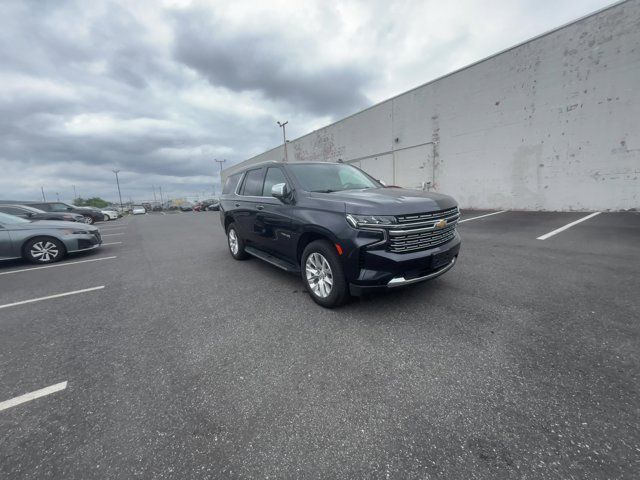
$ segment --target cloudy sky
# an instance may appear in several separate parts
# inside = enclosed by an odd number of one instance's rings
[[[231,1],[125,0],[121,1],[5,0],[0,21],[0,199],[39,199],[42,185],[48,200],[73,200],[73,185],[80,196],[100,196],[114,201],[118,196],[112,169],[119,169],[124,199],[153,199],[152,185],[161,186],[166,197],[209,195],[219,181],[216,158],[236,163],[280,144],[282,136],[276,120],[289,120],[287,135],[291,139],[609,4],[602,0],[405,0]]]

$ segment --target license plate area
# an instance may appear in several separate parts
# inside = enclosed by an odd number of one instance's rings
[[[448,251],[433,255],[432,260],[431,267],[434,271],[447,265],[452,261],[453,257],[453,252]]]

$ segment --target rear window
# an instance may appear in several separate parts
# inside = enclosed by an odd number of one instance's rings
[[[255,169],[247,172],[244,180],[241,194],[247,196],[261,196],[262,192],[263,173],[262,169]]]
[[[241,174],[235,174],[230,176],[226,179],[222,192],[222,194],[229,194],[235,192],[236,189],[239,181],[241,177]]]

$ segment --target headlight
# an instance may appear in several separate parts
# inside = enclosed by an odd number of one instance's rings
[[[354,227],[356,228],[364,226],[391,225],[397,223],[396,217],[392,216],[366,215],[361,215],[347,214],[346,217],[347,221]]]
[[[90,232],[83,230],[76,230],[70,229],[67,229],[63,230],[65,234],[70,235],[85,235],[90,234]]]

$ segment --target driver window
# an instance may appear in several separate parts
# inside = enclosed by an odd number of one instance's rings
[[[282,183],[288,183],[281,169],[277,167],[269,167],[265,176],[265,178],[262,192],[262,196],[267,197],[271,196],[271,190],[274,185]]]

